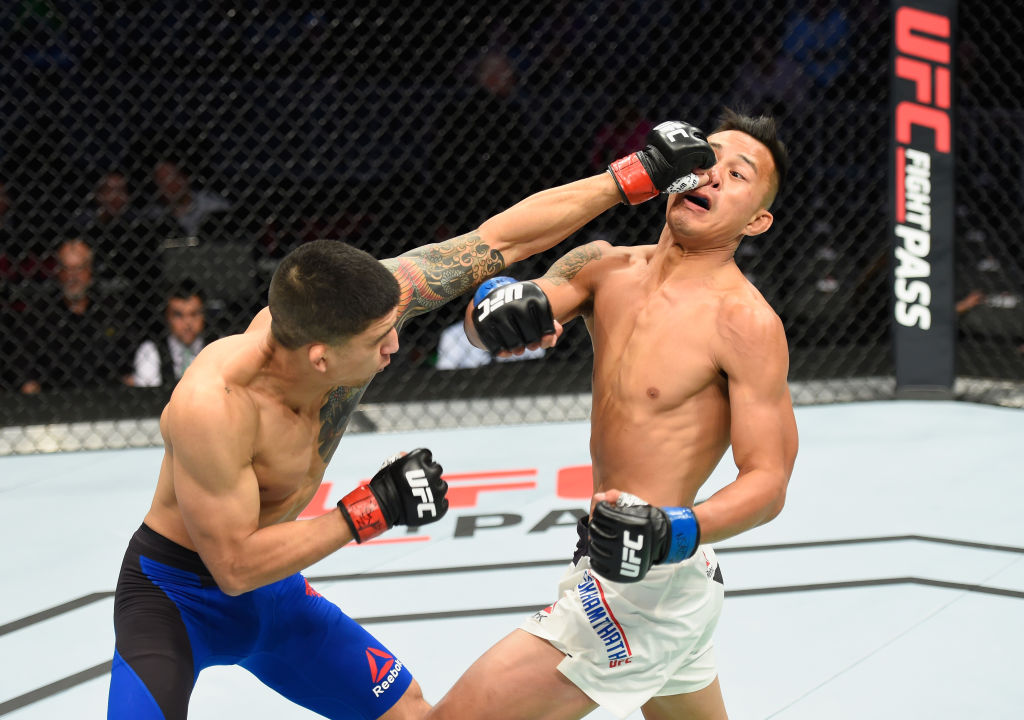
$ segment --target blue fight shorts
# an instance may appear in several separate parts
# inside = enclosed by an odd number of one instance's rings
[[[168,540],[143,524],[131,539],[121,568],[115,595],[114,622],[116,640],[108,705],[108,720],[185,720],[193,687],[201,669],[214,665],[239,664],[281,695],[306,708],[332,719],[378,719],[403,696],[413,679],[408,669],[384,646],[337,607],[314,591],[300,573],[234,598],[219,590],[198,554]]]

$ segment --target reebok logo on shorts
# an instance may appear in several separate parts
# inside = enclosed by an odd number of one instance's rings
[[[367,647],[366,653],[372,680],[375,684],[373,690],[375,696],[380,697],[390,686],[398,676],[403,666],[401,662],[386,652],[372,647]]]
[[[558,601],[537,612],[533,615],[533,619],[539,622],[549,618],[554,608]]]
[[[322,595],[312,588],[308,580],[308,579],[303,578],[305,582],[305,595],[312,597],[322,597]]]
[[[706,554],[702,549],[702,554],[704,558],[705,566],[705,573],[708,578],[723,585],[724,587],[724,582],[720,566],[717,562],[712,566]]]
[[[599,581],[586,570],[581,581],[576,588],[583,608],[594,633],[602,640],[608,659],[610,668],[629,663],[632,655],[626,636],[607,603],[603,589]]]

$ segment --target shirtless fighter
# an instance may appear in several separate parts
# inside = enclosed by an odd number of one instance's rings
[[[581,520],[577,551],[560,584],[557,602],[533,616],[481,657],[427,716],[432,720],[579,719],[601,705],[622,719],[640,707],[647,720],[718,719],[727,717],[717,677],[712,638],[724,597],[722,575],[710,545],[773,519],[782,508],[797,449],[797,433],[787,381],[788,351],[781,320],[739,270],[732,258],[742,238],[764,233],[774,220],[768,209],[782,185],[788,160],[771,118],[750,118],[727,111],[708,140],[715,153],[696,190],[668,197],[665,225],[656,245],[618,248],[601,240],[572,250],[535,283],[496,278],[481,285],[467,311],[466,330],[472,341],[498,355],[537,344],[548,329],[582,315],[592,338],[594,352],[591,450],[595,489],[591,517]],[[734,481],[694,508],[696,495],[731,443],[738,474]]]
[[[117,585],[114,616],[116,639],[107,718],[183,720],[198,673],[210,664],[240,664],[280,694],[328,718],[421,719],[429,708],[408,668],[385,647],[309,586],[300,571],[352,541],[366,541],[396,524],[420,525],[440,519],[448,509],[441,467],[424,448],[388,461],[369,483],[340,499],[338,511],[305,521],[295,520],[315,493],[365,387],[398,348],[397,332],[408,318],[436,308],[523,258],[551,247],[621,200],[619,187],[651,197],[696,167],[707,141],[670,131],[652,134],[649,147],[622,161],[617,176],[603,174],[537,193],[483,223],[477,231],[382,261],[340,242],[325,240],[304,244],[283,259],[270,282],[269,305],[256,316],[246,332],[211,343],[195,359],[178,384],[159,421],[165,449],[152,506],[128,546]],[[538,340],[553,346],[554,333]]]

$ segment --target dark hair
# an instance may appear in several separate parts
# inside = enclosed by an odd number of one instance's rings
[[[389,270],[370,254],[337,240],[320,239],[303,244],[285,256],[276,269],[270,283],[268,302],[272,319],[271,330],[274,339],[285,348],[295,349],[312,342],[337,344],[364,330],[374,321],[383,317],[397,306],[400,298],[398,282]]]
[[[198,297],[201,302],[205,302],[203,291],[195,281],[189,277],[184,277],[172,285],[166,295],[167,300],[176,299],[182,299],[187,300],[193,297]]]
[[[783,186],[789,170],[790,163],[787,149],[778,137],[776,120],[772,117],[767,115],[753,116],[740,113],[730,108],[724,108],[713,133],[735,130],[747,134],[767,147],[773,159],[775,167],[775,186],[773,196],[773,201],[781,195]]]

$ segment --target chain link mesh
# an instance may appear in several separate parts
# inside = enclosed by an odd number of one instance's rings
[[[777,115],[795,168],[768,235],[742,243],[737,261],[786,322],[795,399],[805,404],[892,394],[886,182],[890,11],[888,2],[619,0],[612,2],[476,3],[174,2],[14,0],[0,10],[3,56],[0,107],[1,452],[147,445],[160,440],[154,423],[170,387],[145,387],[135,363],[138,346],[165,335],[165,308],[172,289],[189,280],[203,292],[207,339],[242,330],[262,304],[275,263],[296,245],[321,236],[346,240],[382,258],[465,232],[532,192],[603,170],[609,161],[639,146],[647,129],[664,118],[681,118],[709,129],[723,106]],[[961,6],[958,259],[963,300],[975,302],[961,317],[960,367],[967,377],[1022,380],[1021,225],[1021,48],[998,38],[1022,35],[1010,1],[973,1]],[[354,429],[585,418],[589,407],[590,343],[580,322],[569,325],[561,347],[542,360],[500,363],[451,355],[444,331],[460,320],[462,302],[410,321],[391,368],[371,386]],[[653,243],[661,228],[662,203],[611,211],[559,246],[512,269],[517,277],[534,277],[574,244],[599,237],[621,244]],[[68,312],[75,291],[90,297],[85,314]]]
[[[960,67],[958,89],[959,114],[956,246],[958,335],[958,375],[1024,381],[1024,232],[1024,72],[1024,46],[1008,39],[1024,34],[1024,23],[1010,2],[989,3],[975,0],[960,4],[961,33],[957,57]],[[996,401],[1007,393],[999,388],[993,394]]]

